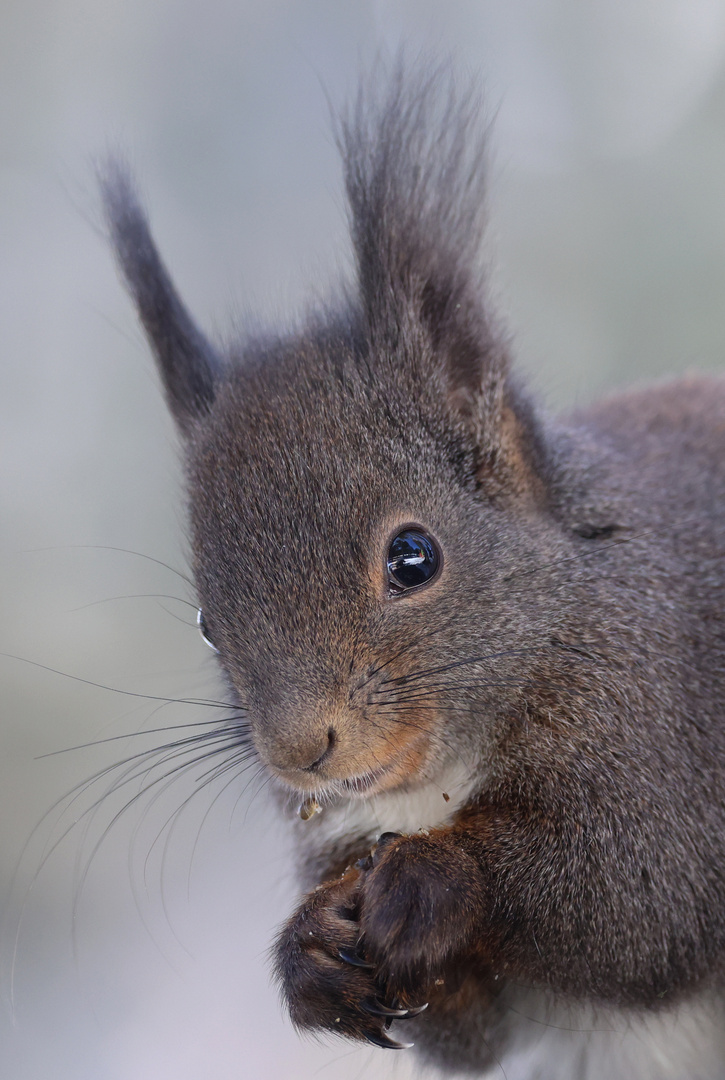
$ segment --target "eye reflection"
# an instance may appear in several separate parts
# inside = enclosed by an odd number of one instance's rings
[[[439,569],[441,560],[436,542],[423,529],[412,528],[401,531],[391,542],[387,559],[388,580],[391,593],[400,594],[425,584],[433,578]]]

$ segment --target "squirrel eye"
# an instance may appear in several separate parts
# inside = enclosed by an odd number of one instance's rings
[[[397,595],[420,586],[430,581],[437,573],[441,564],[441,557],[435,541],[421,529],[411,528],[402,531],[391,542],[387,559],[388,580],[391,594]]]
[[[204,618],[202,609],[199,608],[197,614],[197,624],[202,638],[207,645],[216,652],[219,652],[209,635],[208,629]]]

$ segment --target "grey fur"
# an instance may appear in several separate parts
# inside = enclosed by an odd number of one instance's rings
[[[103,187],[114,245],[156,356],[172,409],[184,432],[195,574],[206,621],[261,758],[286,785],[334,803],[357,797],[346,781],[391,760],[402,770],[396,782],[403,798],[462,758],[469,769],[469,797],[440,829],[395,840],[363,869],[336,880],[348,861],[366,854],[375,836],[354,832],[313,855],[325,887],[302,902],[278,942],[277,972],[296,1024],[370,1036],[370,1019],[356,1004],[363,969],[329,969],[346,903],[382,986],[403,1000],[443,983],[449,987],[415,1023],[429,1055],[445,1067],[482,1068],[490,1060],[488,1035],[503,1030],[494,1000],[507,981],[538,985],[567,1000],[654,1011],[705,992],[720,998],[725,976],[725,550],[725,383],[698,377],[625,393],[569,418],[551,419],[533,406],[510,372],[506,344],[487,308],[479,264],[485,156],[471,95],[457,100],[448,75],[407,73],[398,65],[380,95],[366,89],[339,129],[357,273],[347,301],[291,336],[248,341],[219,361],[185,313],[162,266],[128,180],[116,169]],[[386,591],[385,560],[390,537],[411,521],[426,527],[444,550],[444,573],[430,586],[393,600]],[[314,926],[315,953],[300,937],[302,926]],[[426,735],[421,761],[412,751]]]

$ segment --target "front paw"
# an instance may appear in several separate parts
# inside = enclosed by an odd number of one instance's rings
[[[365,874],[360,920],[366,954],[393,977],[399,988],[424,984],[443,971],[456,956],[465,953],[482,924],[487,893],[482,870],[478,862],[457,845],[450,832],[442,831],[401,836],[389,834],[382,837],[372,859],[372,868]]]
[[[364,874],[356,868],[346,872],[341,879],[320,886],[308,896],[282,930],[276,943],[275,974],[282,988],[293,1023],[301,1029],[317,1028],[360,1039],[388,1048],[401,1049],[412,1044],[396,1042],[386,1031],[393,1019],[402,1019],[415,1015],[423,1009],[399,1008],[394,1000],[389,1002],[385,980],[378,967],[361,953],[359,915]]]

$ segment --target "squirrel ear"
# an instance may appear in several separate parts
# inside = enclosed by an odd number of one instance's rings
[[[104,209],[117,259],[153,351],[162,378],[169,407],[183,433],[188,434],[197,418],[208,410],[213,400],[222,365],[214,349],[196,327],[178,295],[154,244],[145,214],[140,205],[127,169],[116,160],[110,160],[102,171],[100,183]]]
[[[408,382],[415,397],[428,385],[436,395],[442,392],[453,419],[464,426],[475,447],[476,481],[493,494],[532,491],[536,486],[539,436],[536,416],[510,378],[506,338],[487,311],[485,281],[480,259],[485,223],[486,131],[481,122],[480,98],[472,88],[458,92],[450,67],[417,64],[408,72],[401,53],[389,74],[375,69],[339,127],[338,141],[342,154],[359,297],[370,352],[392,381]]]
[[[416,379],[436,371],[442,375],[452,405],[479,427],[487,422],[481,414],[501,406],[506,376],[506,353],[501,338],[486,314],[480,252],[485,225],[485,132],[481,127],[479,102],[475,92],[458,93],[450,70],[445,66],[424,72],[421,64],[408,73],[400,56],[388,78],[380,78],[378,72],[363,86],[352,109],[340,125],[338,141],[342,152],[359,293],[370,345],[377,358],[388,356],[400,375],[406,367]]]

